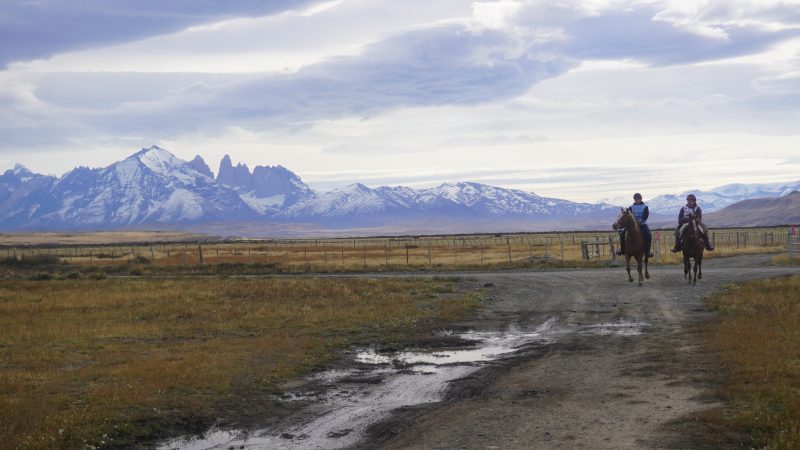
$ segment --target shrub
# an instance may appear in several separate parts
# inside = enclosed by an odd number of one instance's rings
[[[53,266],[61,264],[60,260],[57,256],[51,255],[37,255],[27,256],[23,255],[21,258],[11,257],[0,259],[0,266],[22,269],[27,269],[41,267]]]

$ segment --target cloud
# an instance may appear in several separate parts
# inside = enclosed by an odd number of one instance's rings
[[[56,74],[40,78],[34,93],[44,105],[33,106],[34,111],[42,116],[37,126],[42,131],[57,136],[60,130],[50,128],[60,115],[70,114],[70,121],[82,121],[92,132],[104,135],[148,135],[166,139],[188,132],[219,129],[233,125],[251,129],[297,126],[318,120],[345,117],[370,117],[393,109],[445,105],[470,105],[513,98],[525,92],[536,82],[562,74],[576,63],[562,58],[538,59],[524,52],[510,55],[504,49],[519,46],[518,37],[496,30],[487,29],[475,30],[461,23],[398,34],[371,45],[359,56],[342,57],[306,67],[293,74],[271,74],[264,76],[205,75],[192,78],[183,73],[160,77],[144,74]],[[0,146],[19,145],[21,136],[13,136]],[[50,112],[47,105],[60,107]]]
[[[519,146],[532,145],[538,143],[549,141],[547,137],[540,135],[532,136],[526,135],[508,136],[497,135],[493,136],[457,136],[440,142],[437,146],[448,147],[485,147],[515,145]]]
[[[690,63],[723,59],[763,51],[774,43],[800,35],[800,28],[773,31],[743,24],[697,25],[692,26],[659,19],[659,10],[650,8],[643,8],[627,11],[617,12],[583,18],[568,25],[565,32],[570,38],[562,50],[570,56],[581,59],[632,59],[658,66]]]
[[[177,31],[190,26],[237,17],[265,15],[309,5],[314,0],[228,0],[224,1],[210,0],[115,0],[111,2],[103,0],[43,0],[39,1],[19,0],[6,0],[3,4],[3,11],[0,15],[0,67],[14,61],[45,58],[61,52],[125,42]]]

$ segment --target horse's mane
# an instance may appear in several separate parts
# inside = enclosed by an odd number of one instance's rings
[[[640,228],[638,222],[630,209],[631,208],[627,208],[626,207],[625,212],[629,217],[633,224],[633,228],[638,231],[640,231]]]

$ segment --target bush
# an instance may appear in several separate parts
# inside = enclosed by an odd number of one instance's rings
[[[50,280],[53,278],[52,274],[44,272],[40,272],[35,274],[31,276],[31,279],[34,280],[39,281]]]
[[[141,256],[136,256],[133,261],[134,263],[143,264],[148,264],[150,263],[150,259],[140,255]]]
[[[57,256],[51,255],[39,255],[27,256],[23,255],[21,258],[11,257],[0,259],[0,266],[22,269],[28,269],[32,268],[53,266],[62,264],[60,260]]]
[[[66,274],[65,277],[67,279],[79,279],[81,276],[82,275],[78,272],[74,271]]]

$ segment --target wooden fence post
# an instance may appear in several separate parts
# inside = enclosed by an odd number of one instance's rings
[[[150,249],[151,257],[151,265],[155,266],[155,260],[153,247],[151,245]],[[91,259],[91,256],[90,257]]]
[[[613,236],[609,236],[608,238],[609,244],[609,252],[612,260],[617,258],[616,257],[616,253],[615,249]],[[658,240],[656,235],[656,247],[658,246]],[[658,250],[656,249],[656,253],[658,253]]]
[[[564,241],[560,240],[561,256],[561,260],[563,263],[564,259],[564,247],[563,242]]]
[[[428,240],[428,252],[429,266],[432,267],[432,257],[431,244],[431,240]]]
[[[202,266],[204,266],[204,260],[202,248],[200,241],[196,244],[198,245],[198,249],[200,264]]]

